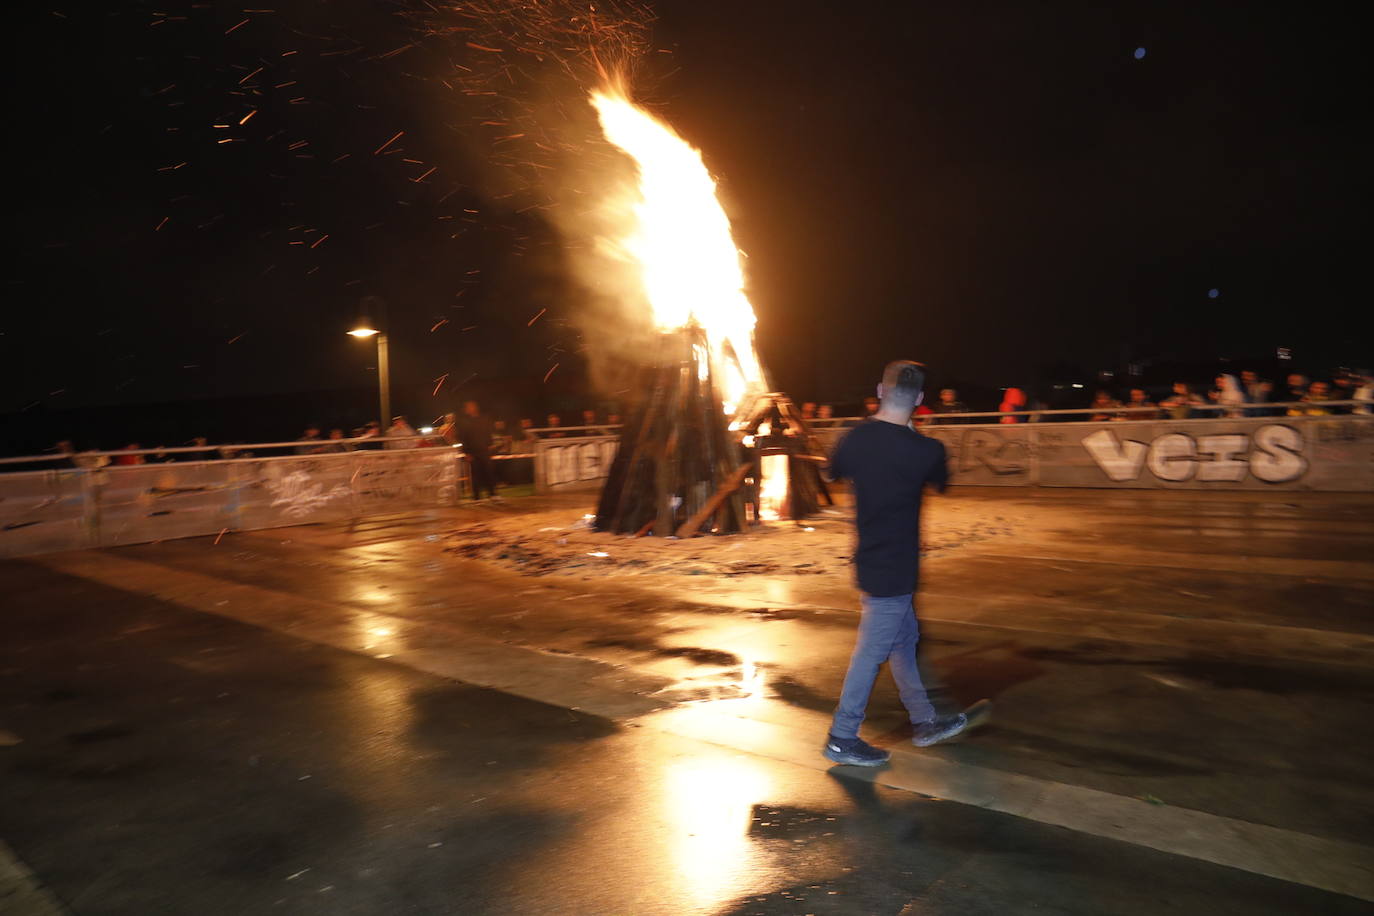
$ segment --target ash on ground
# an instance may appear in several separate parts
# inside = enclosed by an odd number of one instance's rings
[[[686,539],[628,536],[597,532],[591,528],[592,516],[577,507],[552,508],[521,500],[477,511],[481,519],[454,529],[446,537],[446,549],[456,555],[536,576],[705,576],[723,578],[747,576],[850,576],[854,536],[851,508],[839,505],[807,520],[765,523],[738,535],[705,535]],[[939,556],[974,543],[1013,535],[1024,520],[1018,512],[980,502],[965,505],[949,498],[930,501],[925,512],[922,554]]]

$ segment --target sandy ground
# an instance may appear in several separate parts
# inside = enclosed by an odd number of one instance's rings
[[[495,508],[480,521],[456,528],[445,537],[446,549],[461,557],[481,560],[528,575],[617,577],[642,575],[694,577],[792,576],[829,576],[849,579],[854,537],[851,507],[842,495],[837,506],[805,521],[764,523],[743,534],[682,539],[614,535],[591,530],[593,493],[580,500],[563,497],[557,506],[536,511]],[[1025,506],[1009,506],[983,501],[961,501],[956,498],[929,498],[924,513],[922,556],[945,556],[974,543],[1013,536],[1033,522]]]

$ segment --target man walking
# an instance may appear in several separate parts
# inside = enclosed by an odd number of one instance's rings
[[[931,703],[918,668],[916,654],[919,630],[912,603],[918,579],[920,514],[924,486],[928,484],[943,493],[948,480],[945,449],[940,441],[923,436],[910,426],[910,417],[923,398],[924,372],[922,364],[901,359],[887,365],[877,392],[882,403],[878,411],[843,437],[830,458],[831,478],[851,480],[859,542],[854,557],[862,603],[862,613],[855,646],[823,754],[834,763],[880,767],[891,755],[857,737],[880,665],[887,661],[914,728],[913,743],[924,748],[956,736],[969,726],[965,713],[940,717]]]

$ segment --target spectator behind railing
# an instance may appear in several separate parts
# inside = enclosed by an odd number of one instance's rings
[[[113,464],[122,466],[127,465],[140,465],[145,463],[144,455],[138,454],[119,455],[114,459]],[[122,451],[136,451],[142,448],[139,443],[130,443],[123,447]]]
[[[1331,415],[1343,408],[1331,407],[1315,403],[1325,401],[1331,398],[1328,383],[1323,381],[1312,381],[1308,386],[1308,393],[1301,399],[1302,405],[1288,407],[1287,414],[1291,416],[1322,416]]]
[[[386,436],[387,440],[399,440],[397,441],[387,441],[384,447],[388,449],[409,449],[417,447],[414,438],[417,434],[404,416],[398,416],[392,418],[391,426],[387,430]]]
[[[1296,402],[1301,401],[1308,395],[1309,379],[1301,373],[1290,373],[1287,378],[1286,390],[1280,400],[1288,402]]]
[[[1160,412],[1155,404],[1149,400],[1146,391],[1140,388],[1132,388],[1125,406],[1134,409],[1128,412],[1119,413],[1114,419],[1131,421],[1146,420],[1154,420],[1159,418]],[[1151,410],[1145,408],[1157,408]]]
[[[1332,378],[1329,397],[1333,400],[1355,400],[1355,391],[1360,382],[1359,374],[1349,369],[1341,368]],[[1351,412],[1351,408],[1340,408],[1335,412],[1343,414]]]
[[[315,424],[309,424],[304,431],[302,436],[297,440],[304,444],[295,449],[295,453],[299,455],[319,454],[325,450],[319,426]]]
[[[1014,387],[1005,389],[1002,401],[998,409],[1002,414],[1009,414],[1026,409],[1027,397],[1023,390]],[[1003,424],[1013,424],[1026,422],[1027,418],[1023,416],[1013,416],[1009,415],[1000,417],[999,422]]]
[[[1270,414],[1270,409],[1256,406],[1267,403],[1271,398],[1273,387],[1271,382],[1259,378],[1256,372],[1252,370],[1242,370],[1240,377],[1241,387],[1248,405],[1252,405],[1245,410],[1245,416],[1266,416]]]
[[[1236,377],[1230,374],[1220,374],[1215,379],[1216,387],[1208,393],[1210,399],[1223,408],[1220,415],[1229,418],[1241,417],[1246,413],[1243,406],[1248,401]]]
[[[957,414],[969,412],[969,408],[959,399],[957,390],[953,388],[944,388],[940,390],[938,403],[934,407],[934,413],[938,415],[944,414]],[[966,418],[948,419],[941,419],[937,416],[930,422],[939,423],[966,423],[970,421]]]
[[[1120,402],[1113,398],[1106,389],[1098,389],[1095,394],[1090,406],[1092,412],[1089,418],[1092,421],[1106,421],[1116,419],[1118,415],[1115,411],[1121,407]]]
[[[1159,403],[1159,407],[1165,411],[1169,419],[1179,420],[1191,418],[1195,408],[1205,406],[1205,402],[1198,396],[1194,394],[1187,382],[1173,382],[1171,395]]]
[[[1362,370],[1355,374],[1358,384],[1352,394],[1354,400],[1364,402],[1363,405],[1354,407],[1352,412],[1361,415],[1368,415],[1374,412],[1369,405],[1374,401],[1374,380],[1368,370]]]
[[[347,452],[352,450],[350,446],[345,440],[345,436],[343,430],[339,428],[332,428],[329,432],[327,442],[319,448],[319,452],[327,454],[330,453],[340,453]]]
[[[380,422],[373,420],[353,432],[355,437],[367,440],[377,440],[358,443],[355,447],[361,450],[373,450],[382,448]]]
[[[535,427],[532,418],[525,417],[518,420],[517,427],[513,434],[514,447],[515,453],[527,453],[532,450],[534,440],[538,437],[530,431]]]

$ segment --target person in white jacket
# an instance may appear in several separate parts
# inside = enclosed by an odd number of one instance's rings
[[[1246,394],[1240,386],[1236,376],[1229,374],[1222,374],[1216,377],[1217,388],[1211,394],[1213,400],[1224,408],[1221,415],[1230,418],[1241,417],[1245,415],[1244,406],[1247,402]]]

